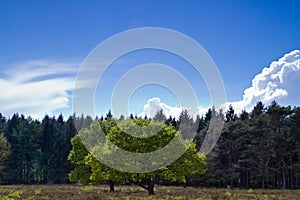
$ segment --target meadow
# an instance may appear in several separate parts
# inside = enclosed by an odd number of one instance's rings
[[[116,186],[115,192],[109,192],[109,186],[104,185],[96,186],[70,185],[9,185],[9,186],[0,186],[0,200],[35,199],[39,200],[48,199],[55,199],[90,200],[94,199],[115,200],[120,199],[124,200],[135,199],[168,199],[183,200],[187,199],[196,200],[215,200],[219,199],[230,200],[261,200],[298,200],[300,196],[300,190],[259,190],[221,189],[189,188],[166,186],[157,186],[154,195],[149,196],[145,190],[141,188],[133,186]]]

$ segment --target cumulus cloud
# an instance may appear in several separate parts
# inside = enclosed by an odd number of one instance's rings
[[[170,116],[174,117],[177,119],[182,111],[185,110],[189,110],[187,111],[191,112],[191,109],[186,107],[180,107],[167,105],[164,101],[163,103],[159,97],[154,97],[149,99],[148,98],[147,104],[144,105],[143,112],[139,115],[142,117],[146,116],[152,118],[158,111],[162,109],[164,114],[167,118]],[[195,119],[197,115],[201,116],[205,116],[205,115],[210,107],[205,107],[201,106],[196,109],[197,111],[194,113],[190,113],[191,116]]]
[[[236,113],[241,113],[242,110],[251,111],[257,102],[261,101],[262,103],[266,105],[270,104],[273,100],[277,101],[280,105],[286,105],[299,106],[300,92],[299,94],[300,76],[300,50],[295,50],[291,52],[286,54],[278,60],[271,63],[269,67],[263,68],[262,72],[258,74],[253,78],[251,87],[244,90],[243,99],[239,101],[228,102],[221,106],[224,112],[227,110],[230,104],[234,107]],[[178,117],[180,113],[184,108],[170,106],[165,103],[161,102],[157,96],[156,98],[149,99],[147,103],[144,107],[144,111],[142,114],[146,114],[151,117],[159,110],[162,109],[164,110],[166,116],[172,115],[173,116]],[[198,114],[203,117],[209,108],[210,107],[201,107],[201,105],[198,109]]]
[[[55,110],[66,108],[69,106],[69,93],[73,88],[73,86],[78,64],[76,63],[56,62],[44,60],[39,60],[35,61],[30,61],[13,65],[6,71],[0,79],[0,90],[2,94],[0,97],[0,112],[10,117],[13,113],[17,112],[37,118],[42,118],[47,113],[51,115]]]
[[[170,106],[163,102],[160,101],[162,100],[158,97],[155,97],[148,99],[147,104],[144,105],[143,112],[139,115],[143,117],[146,115],[148,117],[152,118],[158,111],[162,109],[164,113],[164,114],[167,118],[170,116],[177,118],[178,118],[183,109],[187,109],[183,107]]]
[[[198,107],[198,112],[194,114],[193,118],[194,116],[194,120],[196,116],[199,115],[200,117],[204,117],[206,113],[207,113],[210,108],[211,110],[211,107],[205,107],[202,106]]]
[[[252,86],[246,89],[245,89],[242,101],[228,102],[227,105],[232,104],[236,111],[240,112],[243,110],[250,111],[257,102],[260,101],[266,105],[267,105],[274,100],[283,105],[299,105],[300,93],[299,95],[300,73],[300,50],[295,50],[286,54],[281,58],[279,60],[272,62],[270,66],[263,69],[261,73],[256,75],[252,81]]]

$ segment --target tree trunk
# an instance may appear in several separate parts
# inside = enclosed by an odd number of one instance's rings
[[[282,169],[282,189],[286,189],[286,169],[284,157],[282,154],[282,166],[283,164]]]
[[[114,192],[114,182],[110,180],[109,182],[110,186],[110,192]]]
[[[265,170],[265,178],[266,188],[269,188],[269,164],[270,158],[268,158],[268,159],[265,166],[266,167]]]
[[[154,181],[150,180],[148,180],[148,189],[147,187],[148,191],[149,196],[150,195],[154,195]]]
[[[249,172],[247,169],[246,174],[246,179],[245,184],[246,182],[246,187],[244,188],[248,188],[250,184],[249,177]]]
[[[286,175],[285,170],[286,169],[282,168],[282,189],[286,189]]]
[[[290,166],[291,164],[290,173],[290,188],[293,189],[294,189],[294,172],[293,167],[294,165],[293,160],[292,153],[290,150]]]

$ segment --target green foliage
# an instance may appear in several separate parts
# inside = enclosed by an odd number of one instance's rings
[[[119,183],[134,182],[138,184],[145,181],[157,180],[159,177],[165,180],[178,181],[185,182],[186,177],[197,173],[201,174],[205,172],[205,158],[204,154],[198,153],[196,149],[196,145],[194,142],[181,157],[173,163],[154,172],[134,174],[136,173],[125,173],[109,167],[100,162],[92,156],[99,154],[113,155],[115,150],[110,148],[106,143],[101,142],[94,146],[92,150],[93,154],[88,153],[81,142],[79,136],[77,135],[71,140],[72,146],[72,150],[70,151],[69,158],[70,162],[77,165],[73,171],[70,174],[71,181],[75,181],[79,182],[80,178],[85,177],[88,173],[82,172],[83,163],[91,168],[90,181],[95,182],[111,181]],[[151,121],[147,119],[128,119],[115,123],[113,117],[103,121],[96,121],[92,123],[89,129],[84,129],[78,134],[82,136],[84,133],[88,137],[90,135],[97,134],[97,129],[92,127],[103,127],[108,142],[108,140],[117,146],[128,151],[139,153],[153,152],[163,147],[170,142],[170,140],[180,133],[176,131],[174,127],[157,121]],[[187,142],[182,139],[180,145],[187,146]],[[139,167],[139,163],[134,163],[136,164],[130,168]],[[115,158],[116,163],[121,158]],[[112,155],[110,158],[114,159]]]
[[[216,146],[207,158],[208,173],[205,174],[203,178],[207,185],[226,187],[227,184],[231,187],[258,188],[291,188],[300,187],[296,180],[300,177],[299,143],[300,139],[300,119],[299,108],[292,109],[289,107],[280,106],[276,102],[272,102],[267,108],[259,101],[250,114],[243,111],[240,116],[236,116],[232,107],[226,112],[226,122],[220,138]]]
[[[34,192],[35,195],[39,194],[43,191],[40,189],[35,189]]]
[[[83,165],[85,164],[84,159],[89,153],[86,149],[82,143],[79,135],[75,135],[71,140],[72,148],[68,156],[68,159],[72,164],[77,165]],[[85,128],[84,130],[81,131],[85,131]]]
[[[71,182],[77,182],[83,184],[89,184],[91,182],[90,178],[90,174],[91,170],[90,166],[82,165],[78,165],[80,166],[76,166],[69,174],[69,178]]]
[[[8,195],[2,196],[0,196],[1,200],[10,200],[21,199],[21,195],[23,194],[23,191],[19,190],[11,190]]]
[[[5,161],[7,159],[11,152],[11,147],[6,138],[4,135],[5,134],[0,134],[0,172],[1,174],[3,170],[5,166],[4,160]]]
[[[187,186],[192,185],[222,187],[258,188],[286,188],[295,189],[300,187],[300,107],[281,106],[274,102],[267,106],[259,102],[250,113],[244,111],[238,116],[231,105],[224,115],[225,124],[221,136],[213,150],[206,157],[195,150],[199,150],[207,133],[209,124],[213,115],[222,116],[222,113],[212,108],[204,115],[193,120],[186,110],[182,112],[178,120],[173,117],[165,117],[163,111],[159,111],[153,119],[143,119],[132,116],[132,120],[124,120],[123,116],[120,121],[116,121],[110,113],[105,117],[95,121],[90,117],[79,117],[73,116],[65,121],[61,115],[57,118],[46,116],[40,121],[22,115],[14,114],[11,118],[7,119],[0,114],[0,138],[0,179],[3,184],[67,183],[70,181],[85,184],[104,183],[110,182],[113,188],[113,182],[143,184],[147,189],[147,184],[152,181],[162,184],[183,183]],[[182,133],[182,138],[178,138],[178,147],[185,147],[185,140],[191,140],[196,132],[193,143],[184,154],[177,161],[154,172],[149,173],[135,174],[126,173],[111,169],[94,158],[86,149],[77,135],[76,125],[81,134],[85,135],[91,141],[92,151],[96,156],[99,151],[104,155],[110,157],[112,162],[125,162],[116,155],[116,148],[108,145],[106,139],[122,149],[137,153],[146,153],[162,149],[174,137]],[[125,163],[133,169],[140,169],[140,164]],[[99,130],[103,130],[104,136],[93,137]],[[146,163],[154,162],[150,159]],[[172,152],[169,156],[173,156]]]
[[[21,194],[24,192],[22,191],[17,190],[12,192],[9,194],[9,197],[16,198],[21,198]]]
[[[82,190],[86,192],[92,192],[94,188],[92,187],[94,186],[87,186],[82,189]]]
[[[2,144],[0,148],[4,148],[1,152],[0,156],[1,178],[1,183],[12,184],[53,183],[68,183],[68,173],[73,167],[67,158],[71,148],[70,139],[74,136],[77,131],[73,122],[80,119],[71,117],[65,122],[61,114],[57,119],[47,116],[40,122],[29,117],[26,118],[22,115],[15,114],[7,121],[0,113],[0,129],[3,133],[10,147],[10,154],[8,155],[6,150],[8,146]],[[4,141],[1,135],[0,137],[0,143]]]

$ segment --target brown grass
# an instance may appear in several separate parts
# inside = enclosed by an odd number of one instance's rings
[[[158,186],[155,189],[155,196],[149,196],[145,190],[141,188],[133,186],[116,186],[114,193],[109,192],[109,187],[105,185],[97,186],[62,185],[15,185],[11,186],[0,186],[0,200],[11,199],[61,199],[83,200],[102,199],[123,199],[127,200],[132,199],[174,199],[178,200],[182,199],[213,200],[222,199],[231,200],[240,200],[257,199],[270,200],[274,199],[291,200],[298,200],[300,197],[300,190],[241,190],[219,189],[202,189],[190,188]]]

